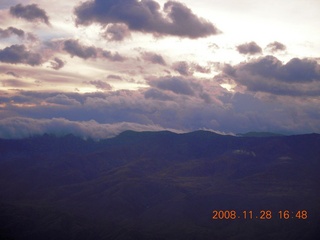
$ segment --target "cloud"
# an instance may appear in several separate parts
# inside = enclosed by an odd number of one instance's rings
[[[142,56],[143,59],[152,63],[161,65],[165,66],[166,64],[166,63],[162,56],[159,54],[154,53],[150,52],[144,52],[143,51]]]
[[[316,81],[320,80],[320,66],[317,62],[316,60],[308,59],[304,59],[294,58],[280,68],[279,74],[279,78],[283,79],[284,81],[291,82],[303,82]]]
[[[112,86],[109,84],[105,82],[100,80],[95,80],[97,81],[90,81],[87,83],[89,83],[93,85],[98,89],[105,90],[112,90]]]
[[[98,23],[104,26],[111,23],[115,24],[119,23],[127,25],[130,30],[151,33],[158,35],[170,35],[182,37],[195,38],[204,37],[220,33],[220,31],[211,23],[195,15],[188,7],[181,3],[173,1],[166,2],[162,11],[160,10],[160,6],[156,1],[150,0],[146,1],[130,0],[117,1],[113,0],[95,0],[83,2],[78,6],[74,10],[76,17],[76,24],[89,25],[93,23]]]
[[[107,76],[107,79],[119,80],[123,80],[121,76],[111,74]]]
[[[39,40],[39,38],[35,35],[31,33],[27,33],[27,39],[31,42],[38,42]]]
[[[20,76],[14,72],[10,71],[6,72],[6,74],[14,77],[19,78]]]
[[[63,50],[64,50],[70,54],[71,56],[75,56],[79,57],[83,59],[96,58],[103,58],[107,59],[111,61],[116,61],[121,62],[125,60],[126,58],[122,56],[117,52],[113,53],[110,51],[105,50],[91,46],[87,46],[83,45],[79,42],[79,40],[68,39],[68,40],[63,41]],[[58,43],[53,43],[53,45],[58,45],[58,49],[59,47],[60,42],[56,42]]]
[[[33,66],[39,65],[42,63],[42,59],[41,55],[37,53],[33,53],[27,50],[25,46],[23,45],[12,45],[12,46],[4,48],[5,49],[0,50],[0,61],[2,62],[16,64],[21,63]]]
[[[108,24],[107,28],[104,34],[103,35],[107,40],[112,41],[122,41],[126,38],[130,37],[131,35],[131,34],[127,25],[123,24]]]
[[[9,28],[5,29],[0,28],[0,38],[7,38],[11,36],[12,35],[16,35],[21,38],[23,38],[25,34],[23,30],[13,27],[7,27]]]
[[[273,53],[276,52],[280,51],[284,51],[286,50],[286,46],[283,44],[279,42],[275,41],[276,42],[273,42],[267,45],[266,49],[271,52]]]
[[[192,75],[193,73],[190,68],[187,62],[185,61],[178,61],[180,62],[175,62],[172,66],[173,70],[174,70],[180,73],[181,75],[188,76]]]
[[[226,91],[222,94],[215,87],[216,81],[194,79],[180,79],[186,81],[194,95],[187,95],[174,92],[172,87],[164,87],[171,90],[164,90],[154,85],[150,88],[133,91],[124,90],[114,91],[103,91],[81,94],[77,93],[16,91],[16,94],[9,95],[1,94],[0,99],[2,103],[0,119],[0,132],[6,131],[6,136],[24,134],[23,136],[29,136],[30,132],[28,127],[20,124],[11,128],[15,118],[8,118],[14,116],[19,116],[23,118],[43,119],[43,121],[35,122],[34,127],[41,126],[47,121],[53,118],[65,119],[67,123],[74,123],[64,125],[58,128],[41,128],[40,134],[45,132],[65,134],[72,133],[79,133],[79,136],[88,136],[81,132],[74,130],[74,126],[89,124],[92,119],[101,126],[105,124],[113,125],[120,122],[134,123],[142,125],[155,126],[165,129],[176,129],[180,131],[189,131],[201,129],[212,129],[225,132],[271,131],[287,133],[320,132],[320,108],[318,102],[312,98],[305,99],[295,98],[290,98],[286,96],[271,96],[266,99],[260,98],[258,94],[253,94],[249,92],[231,94]],[[201,94],[206,94],[212,99],[208,102],[204,101]],[[99,128],[98,135],[104,130]],[[94,136],[93,132],[90,136]]]
[[[97,51],[95,47],[87,47],[80,44],[78,40],[68,40],[64,41],[64,47],[63,49],[68,52],[71,56],[77,56],[84,59],[92,58],[96,58],[97,56]]]
[[[191,82],[183,78],[178,77],[174,77],[168,76],[170,77],[165,77],[150,81],[150,85],[163,90],[168,90],[173,92],[177,94],[190,95],[194,95],[194,87]]]
[[[114,53],[110,53],[112,52],[110,51],[103,50],[102,53],[103,57],[110,60],[111,61],[118,62],[116,61],[120,62],[124,61],[126,58],[122,56],[117,52],[113,54]]]
[[[61,105],[79,106],[80,104],[80,102],[73,98],[69,97],[64,94],[57,94],[57,95],[43,99],[47,103],[51,103]]]
[[[43,9],[39,8],[37,4],[32,4],[24,6],[21,4],[17,4],[16,6],[10,7],[10,14],[18,18],[22,18],[32,22],[43,22],[47,24],[48,25],[50,25],[49,20],[49,19],[46,13]]]
[[[226,66],[223,70],[224,74],[234,80],[239,84],[246,86],[249,91],[258,92],[257,91],[271,93],[277,95],[302,96],[316,96],[320,95],[320,66],[316,60],[294,58],[284,64],[274,56],[266,56],[245,63],[241,63],[235,66]]]
[[[214,51],[220,49],[220,48],[216,43],[212,43],[207,46]]]
[[[180,61],[173,63],[172,68],[172,69],[180,73],[181,75],[186,76],[191,76],[195,73],[194,72],[206,73],[210,73],[211,71],[210,67],[203,67],[198,64],[194,63],[189,63],[185,61]]]
[[[164,92],[158,89],[154,88],[152,88],[148,89],[148,90],[144,92],[144,97],[147,99],[152,99],[164,101],[172,100],[175,98],[172,96],[170,96],[170,94]]]
[[[262,49],[261,47],[256,44],[258,43],[252,42],[248,42],[250,43],[245,43],[237,46],[237,48],[238,52],[242,54],[246,54],[251,55],[260,54],[262,53]]]
[[[193,71],[203,73],[209,73],[211,72],[211,68],[209,67],[205,67],[198,65],[200,64],[193,63],[192,62],[191,67],[193,70]]]
[[[2,81],[2,86],[7,87],[21,88],[22,87],[29,87],[31,84],[25,82],[20,80],[14,79],[8,79],[6,80],[2,80],[1,83]]]
[[[19,117],[9,118],[0,120],[0,138],[5,138],[16,139],[45,134],[53,134],[57,136],[63,136],[69,134],[71,134],[85,138],[91,138],[96,140],[114,137],[125,130],[142,131],[159,131],[166,130],[177,131],[172,129],[167,129],[157,125],[147,125],[129,122],[122,122],[111,124],[101,124],[93,120],[87,121],[71,121],[63,118],[41,119],[37,119]]]
[[[63,66],[64,68],[65,63],[60,59],[56,57],[49,63],[51,64],[51,68],[56,69],[54,70],[58,70],[62,68]]]

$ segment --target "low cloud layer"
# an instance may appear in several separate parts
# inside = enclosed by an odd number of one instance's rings
[[[211,35],[218,34],[220,31],[211,23],[197,16],[185,5],[181,3],[173,1],[166,2],[162,12],[160,6],[156,1],[150,0],[146,1],[128,0],[121,1],[105,0],[95,0],[81,3],[74,11],[77,18],[75,23],[85,25],[89,25],[93,23],[98,23],[104,26],[108,24],[126,24],[130,30],[151,33],[155,35],[170,35],[182,37],[194,38],[205,37]]]
[[[0,100],[1,120],[3,124],[2,128],[7,135],[18,136],[20,131],[25,136],[30,133],[24,130],[30,128],[21,124],[14,128],[10,127],[13,122],[12,116],[20,116],[20,118],[37,119],[45,119],[46,123],[57,118],[68,119],[67,122],[80,123],[94,121],[100,124],[134,123],[146,126],[158,126],[163,129],[174,129],[178,131],[192,131],[202,129],[211,129],[222,132],[242,133],[252,131],[270,131],[286,133],[297,133],[316,132],[320,131],[319,125],[320,109],[316,101],[312,98],[308,99],[280,95],[276,97],[257,96],[249,91],[244,93],[230,93],[226,91],[222,94],[220,85],[215,85],[215,81],[209,81],[169,76],[165,78],[152,79],[148,82],[152,87],[135,91],[124,90],[114,91],[102,91],[84,94],[55,92],[35,92],[21,91],[12,96],[1,95]],[[64,127],[64,133],[76,133],[72,123]],[[37,125],[41,126],[42,122],[35,124],[30,120],[24,125],[31,124],[32,128]],[[43,127],[38,132],[44,133],[52,130]],[[99,88],[99,81],[86,84],[96,84]],[[98,131],[97,138],[102,137]],[[9,129],[16,129],[16,133]]]
[[[175,131],[171,129],[165,129],[159,126],[155,125],[146,125],[135,123],[126,122],[122,122],[111,124],[100,124],[94,120],[88,121],[71,121],[63,118],[43,119],[37,119],[16,117],[14,118],[9,118],[0,120],[0,138],[5,138],[16,139],[29,137],[44,134],[44,133],[57,135],[58,136],[63,136],[69,134],[71,134],[85,138],[91,138],[96,140],[108,138],[113,137],[124,131],[128,130],[139,131],[157,131],[168,130]]]

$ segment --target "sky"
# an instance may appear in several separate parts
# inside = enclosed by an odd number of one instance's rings
[[[157,1],[151,0],[57,0],[53,2],[42,0],[0,0],[0,138],[19,138],[46,133],[61,135],[70,134],[99,139],[113,136],[125,130],[146,131],[170,130],[176,132],[186,132],[198,130],[207,130],[225,134],[234,134],[254,131],[293,134],[320,132],[320,31],[319,0],[274,0],[264,1],[242,0]]]

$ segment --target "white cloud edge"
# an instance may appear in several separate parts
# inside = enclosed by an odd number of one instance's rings
[[[11,118],[0,119],[0,138],[7,139],[19,139],[46,134],[44,133],[51,134],[58,136],[64,136],[70,134],[86,139],[89,138],[97,140],[115,137],[122,132],[129,130],[140,132],[147,131],[170,131],[176,133],[186,133],[191,131],[189,131],[167,128],[165,128],[159,125],[148,125],[130,122],[122,122],[107,124],[109,123],[99,123],[94,120],[86,121],[73,121],[63,118],[41,119],[36,119],[24,117],[11,117]],[[198,129],[201,130],[209,131],[224,135],[231,135],[233,134],[216,131],[211,129]]]

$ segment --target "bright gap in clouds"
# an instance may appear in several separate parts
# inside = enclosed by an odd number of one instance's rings
[[[235,92],[235,90],[233,89],[235,86],[231,84],[227,83],[222,83],[224,84],[220,84],[220,86],[230,92]]]

